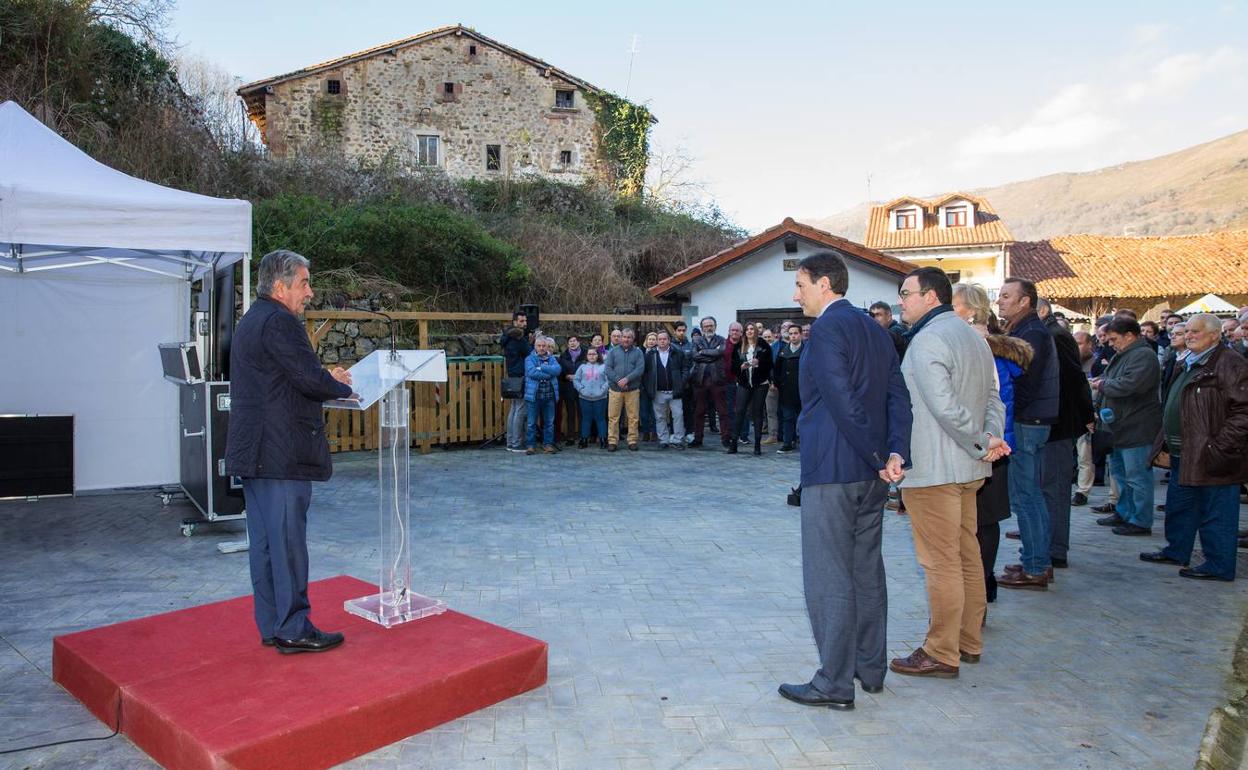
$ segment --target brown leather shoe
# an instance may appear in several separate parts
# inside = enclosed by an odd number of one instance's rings
[[[1005,573],[1022,573],[1023,569],[1021,564],[1009,564],[1004,567]],[[1055,582],[1054,571],[1052,565],[1051,567],[1046,568],[1045,575],[1049,582]]]
[[[1032,575],[1020,570],[1016,572],[1007,571],[997,578],[997,583],[1000,587],[1024,589],[1029,590],[1046,591],[1050,582],[1049,573]]]
[[[896,673],[905,675],[938,678],[957,678],[959,674],[958,667],[944,664],[932,658],[920,646],[911,655],[905,658],[895,658],[890,663],[890,670]]]

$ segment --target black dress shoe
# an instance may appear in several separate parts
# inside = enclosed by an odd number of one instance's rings
[[[314,628],[309,635],[299,639],[291,640],[276,638],[275,645],[279,653],[290,654],[305,652],[323,652],[334,648],[342,644],[344,640],[343,634],[336,632],[324,632]]]
[[[1091,507],[1090,510],[1095,513],[1109,514],[1110,513],[1116,513],[1116,507],[1114,504],[1106,503],[1101,505]]]
[[[738,447],[736,443],[727,446],[726,453],[733,454],[738,454]]]
[[[1072,505],[1077,506],[1084,506],[1088,504],[1088,499],[1086,495],[1078,492],[1074,494],[1072,501]]]
[[[1052,568],[1063,569],[1068,568],[1068,559],[1064,558],[1052,557],[1050,558]]]
[[[1161,550],[1156,552],[1143,552],[1139,554],[1139,559],[1145,562],[1170,565],[1185,566],[1185,564],[1165,555]]]
[[[1151,529],[1128,523],[1125,523],[1118,526],[1113,527],[1112,531],[1114,535],[1129,536],[1146,536],[1151,535]]]
[[[1116,512],[1098,519],[1096,521],[1097,525],[1116,527],[1127,523],[1125,519],[1122,519]]]
[[[854,678],[858,680],[865,693],[878,694],[883,692],[884,688],[882,684],[878,685],[869,685],[862,681],[856,674]]]
[[[826,707],[841,710],[853,710],[855,701],[831,698],[817,690],[809,683],[804,684],[782,684],[778,691],[784,698],[803,705]]]
[[[263,637],[261,641],[262,645],[267,647],[271,647],[275,646],[275,637]]]
[[[703,446],[703,441],[699,439],[694,440],[687,445],[691,448],[698,448]]]
[[[1226,578],[1196,569],[1186,567],[1179,570],[1178,574],[1182,577],[1200,580],[1213,580],[1227,582],[1233,582],[1233,578]]]

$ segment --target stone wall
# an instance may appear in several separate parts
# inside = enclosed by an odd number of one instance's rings
[[[279,156],[318,142],[340,147],[348,157],[375,161],[394,151],[401,162],[418,165],[420,136],[438,136],[438,166],[456,178],[501,178],[520,175],[541,175],[564,181],[582,181],[598,176],[602,167],[597,150],[596,118],[579,89],[557,76],[472,37],[449,35],[356,61],[337,69],[277,83],[265,98],[265,138],[270,150]],[[487,170],[487,144],[501,146],[500,170]],[[572,108],[555,108],[557,89],[574,91]],[[329,80],[338,80],[340,93],[329,94]],[[571,163],[561,163],[561,153],[571,153]],[[475,46],[476,56],[469,56],[469,46]],[[453,93],[446,93],[446,83],[452,84]]]

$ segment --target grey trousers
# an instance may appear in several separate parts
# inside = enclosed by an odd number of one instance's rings
[[[808,486],[802,489],[801,506],[803,577],[806,602],[821,666],[811,681],[816,689],[833,698],[853,700],[855,674],[865,685],[882,685],[886,671],[886,639],[887,593],[881,547],[883,510],[889,485],[879,480]]]
[[[527,405],[525,399],[508,399],[509,409],[506,421],[506,443],[507,447],[515,449],[524,447],[527,416]]]
[[[1042,490],[1050,517],[1050,558],[1066,559],[1069,546],[1072,487],[1075,473],[1075,441],[1071,439],[1049,440],[1043,448],[1043,469]]]

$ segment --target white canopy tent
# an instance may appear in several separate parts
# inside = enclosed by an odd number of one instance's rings
[[[1209,313],[1217,315],[1234,317],[1238,313],[1238,308],[1217,295],[1209,293],[1176,311],[1178,315],[1185,316],[1200,313]]]
[[[179,477],[177,389],[162,378],[157,343],[187,340],[190,334],[190,284],[218,269],[249,260],[251,248],[251,206],[247,201],[218,199],[177,190],[133,178],[93,160],[12,102],[0,106],[0,413],[75,415],[75,490],[173,484]],[[249,295],[249,270],[242,270],[244,303]]]

